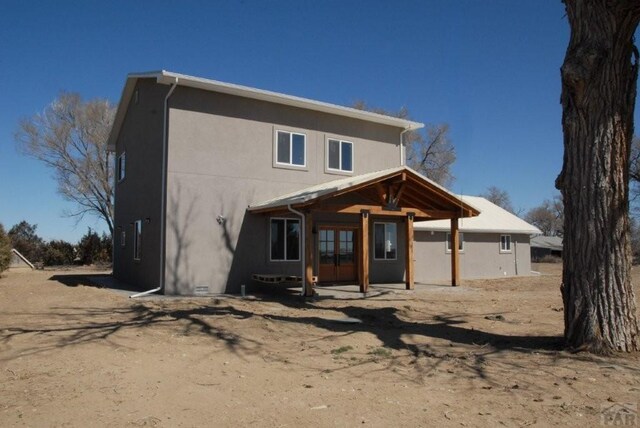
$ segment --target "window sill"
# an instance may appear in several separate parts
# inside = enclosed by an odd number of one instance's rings
[[[327,174],[345,176],[353,176],[355,172],[351,171],[347,171],[337,170],[325,168],[325,173]]]
[[[310,169],[306,166],[302,166],[290,164],[273,163],[273,168],[284,169],[302,171],[307,171]]]

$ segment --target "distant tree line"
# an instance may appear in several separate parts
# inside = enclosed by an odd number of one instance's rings
[[[112,237],[105,233],[99,234],[90,228],[87,232],[77,243],[73,244],[63,240],[54,240],[46,241],[37,235],[37,224],[31,224],[26,221],[21,221],[6,232],[4,228],[0,223],[0,273],[9,266],[11,255],[11,249],[14,248],[34,264],[44,266],[75,265],[106,264],[111,263],[112,247]]]

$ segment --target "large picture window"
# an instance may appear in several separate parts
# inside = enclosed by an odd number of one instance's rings
[[[142,220],[137,220],[134,224],[134,260],[140,260],[141,258],[142,231]]]
[[[300,167],[306,166],[306,136],[303,134],[284,131],[276,131],[276,164]]]
[[[458,246],[458,251],[462,252],[463,250],[464,252],[464,233],[459,233]],[[447,233],[446,238],[446,252],[451,252],[451,237],[452,239],[451,233]]]
[[[353,143],[335,139],[327,139],[327,169],[331,171],[349,172],[353,172]]]
[[[374,258],[380,260],[393,260],[397,259],[397,227],[396,223],[374,223]]]
[[[271,245],[270,252],[270,259],[273,261],[296,261],[300,260],[300,221],[296,219],[272,218],[270,224],[270,232],[271,236],[270,241]]]

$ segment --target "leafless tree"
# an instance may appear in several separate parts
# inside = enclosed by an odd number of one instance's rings
[[[490,186],[484,193],[479,195],[484,198],[504,209],[512,213],[515,213],[511,200],[510,196],[507,191],[496,186]]]
[[[406,147],[406,159],[407,165],[432,180],[445,187],[449,187],[455,179],[451,171],[451,167],[456,159],[456,153],[453,144],[449,138],[449,124],[427,124],[424,130],[411,131],[404,134],[404,143]],[[403,107],[399,112],[390,112],[386,110],[369,106],[363,101],[357,101],[353,107],[357,109],[370,111],[376,113],[406,119],[410,119],[409,111]]]
[[[631,249],[629,209],[629,169],[638,68],[638,52],[633,40],[640,18],[640,0],[564,0],[571,33],[565,59],[561,68],[564,146],[563,167],[555,186],[561,191],[565,208],[562,294],[564,306],[565,328],[564,334],[568,347],[600,353],[615,351],[636,351],[640,349],[640,339],[636,311],[636,302],[631,282]]]
[[[113,232],[113,191],[112,186],[113,166],[109,161],[109,155],[107,151],[107,140],[113,120],[115,109],[108,101],[100,99],[84,102],[78,94],[70,93],[63,93],[46,108],[43,112],[22,120],[15,135],[20,149],[23,153],[41,161],[53,169],[58,186],[58,192],[67,200],[75,203],[76,208],[66,214],[81,219],[85,214],[95,215],[104,220],[112,236]]]
[[[525,220],[539,228],[545,236],[562,236],[564,217],[564,211],[561,197],[557,195],[551,200],[547,199],[539,206],[533,208],[526,213]]]

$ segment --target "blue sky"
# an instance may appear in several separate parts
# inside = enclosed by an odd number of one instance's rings
[[[394,111],[406,105],[415,120],[430,123],[449,123],[458,159],[453,169],[456,179],[452,191],[477,195],[493,184],[508,191],[516,208],[528,209],[555,195],[554,182],[562,163],[562,143],[559,71],[570,33],[561,0],[491,1],[354,1],[118,1],[48,1],[4,0],[0,21],[0,71],[2,95],[0,106],[0,222],[9,227],[23,219],[37,224],[40,236],[75,241],[90,227],[104,229],[98,220],[88,219],[77,225],[62,214],[73,207],[59,197],[50,171],[36,161],[18,154],[13,136],[20,118],[36,115],[62,91],[78,92],[85,98],[104,97],[117,104],[127,73],[162,69],[301,96],[342,105],[360,100]]]

